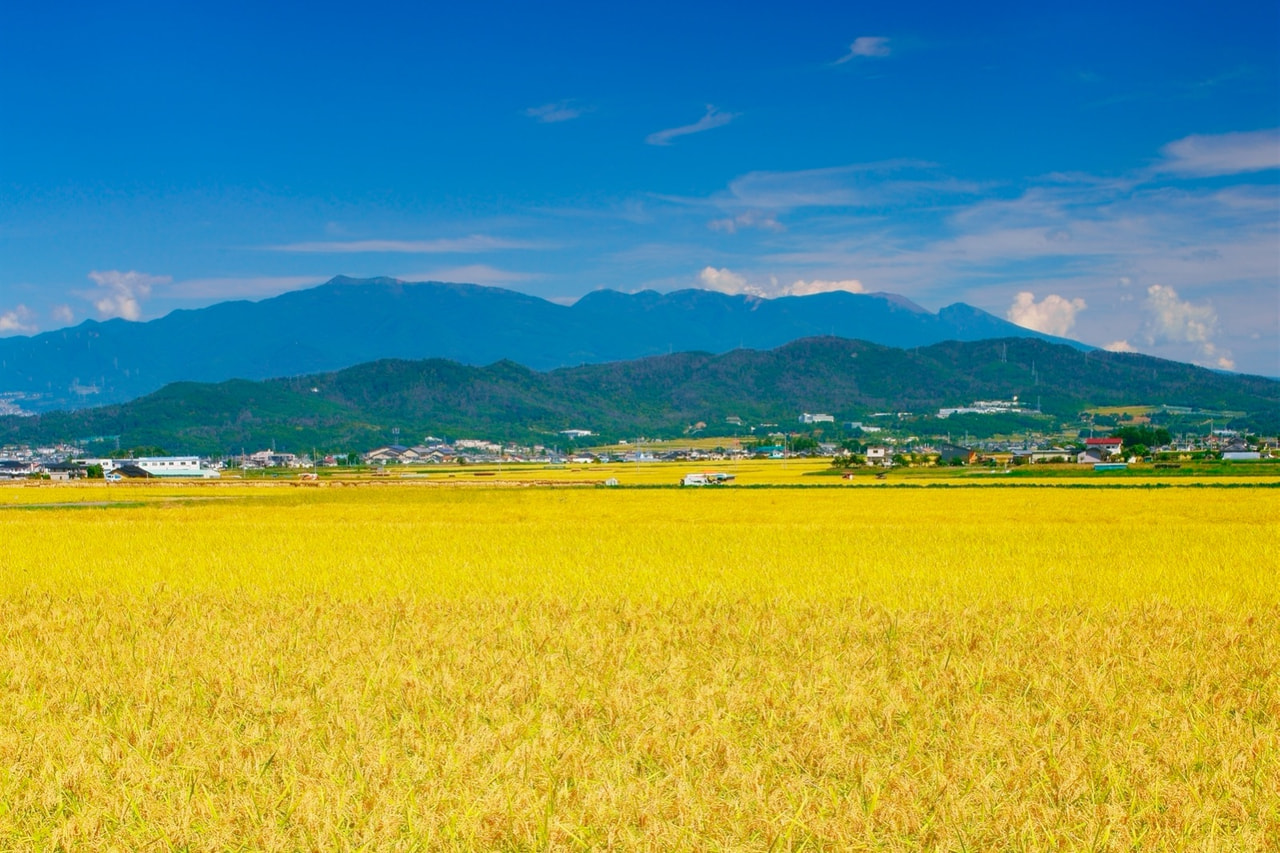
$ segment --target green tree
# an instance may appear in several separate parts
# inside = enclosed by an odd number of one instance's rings
[[[108,454],[109,458],[118,459],[125,459],[143,457],[169,456],[168,452],[162,447],[144,445],[126,449],[113,450]]]
[[[1113,430],[1110,436],[1122,439],[1126,447],[1131,447],[1135,445],[1144,445],[1148,447],[1157,446],[1163,446],[1172,442],[1172,436],[1168,429],[1161,427],[1127,426]]]

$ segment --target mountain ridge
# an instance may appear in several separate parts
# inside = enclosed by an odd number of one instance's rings
[[[1148,403],[1243,411],[1238,426],[1272,432],[1280,428],[1280,380],[1234,375],[1136,354],[1087,351],[1029,338],[943,343],[908,350],[826,336],[790,342],[771,351],[740,349],[721,354],[689,352],[539,372],[507,359],[480,368],[442,359],[410,360],[385,359],[327,373],[258,382],[231,380],[217,384],[175,383],[133,402],[80,411],[0,419],[0,443],[43,443],[117,434],[123,446],[160,446],[175,451],[221,454],[274,443],[282,449],[364,450],[395,441],[396,429],[412,443],[426,434],[550,441],[563,429],[584,428],[609,437],[679,435],[690,423],[724,424],[732,415],[753,423],[795,424],[800,412],[827,412],[841,421],[880,411],[932,412],[942,406],[963,406],[980,399],[1036,400],[1045,417],[1026,415],[1026,428],[1042,429],[1051,421],[1073,421],[1084,407]],[[959,420],[947,420],[943,429],[964,428]]]
[[[20,395],[19,404],[32,412],[79,408],[133,399],[176,381],[216,382],[236,378],[256,380],[330,371],[384,358],[442,358],[479,366],[507,358],[539,370],[590,363],[603,363],[679,351],[727,352],[736,348],[770,349],[804,337],[829,335],[901,347],[924,346],[950,339],[971,340],[998,337],[1042,338],[1082,348],[1081,344],[1024,329],[971,306],[956,302],[935,314],[898,295],[837,292],[769,299],[697,289],[629,294],[608,290],[592,291],[569,307],[513,290],[471,284],[402,281],[388,278],[360,279],[339,276],[324,284],[255,302],[237,299],[198,309],[180,309],[148,322],[88,320],[77,326],[31,336],[0,339],[0,393]]]

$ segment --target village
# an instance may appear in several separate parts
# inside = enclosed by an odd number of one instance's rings
[[[274,448],[223,456],[173,455],[119,452],[106,456],[86,455],[81,444],[60,444],[48,447],[13,445],[0,448],[0,480],[151,479],[215,479],[227,474],[247,476],[344,468],[366,470],[374,476],[414,466],[519,465],[585,465],[609,463],[704,463],[754,459],[830,458],[834,467],[849,469],[953,466],[1009,467],[1050,464],[1088,466],[1111,471],[1146,460],[1162,465],[1193,460],[1249,461],[1280,457],[1280,438],[1247,436],[1230,429],[1210,429],[1206,434],[1174,436],[1160,446],[1126,446],[1123,438],[1107,435],[1030,435],[959,442],[915,436],[896,423],[910,413],[874,413],[865,420],[838,423],[832,414],[803,412],[795,418],[796,429],[784,429],[772,422],[748,427],[739,417],[726,417],[727,424],[749,428],[749,435],[730,438],[653,439],[619,439],[612,443],[590,444],[600,438],[591,429],[571,428],[556,434],[567,447],[472,438],[443,439],[429,434],[416,444],[387,444],[362,453],[295,453]],[[939,411],[938,418],[960,413],[1006,414],[1018,405],[1014,401],[977,401],[971,406]]]

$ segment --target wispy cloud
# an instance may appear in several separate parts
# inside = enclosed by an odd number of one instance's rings
[[[691,124],[659,131],[650,134],[645,140],[647,144],[658,146],[665,146],[670,145],[672,140],[679,137],[703,132],[726,125],[736,118],[737,114],[721,111],[712,105],[708,105],[706,113],[702,118]]]
[[[882,204],[889,201],[901,203],[913,197],[970,194],[979,190],[978,185],[941,177],[931,172],[935,164],[909,160],[891,160],[816,169],[780,172],[766,171],[749,172],[729,182],[727,193],[713,197],[710,202],[721,207],[742,207],[760,210],[783,211],[806,207],[853,207]]]
[[[720,215],[706,222],[710,230],[732,234],[749,227],[780,234],[788,229],[780,217],[787,213],[807,211],[822,216],[841,216],[855,210],[867,211],[888,208],[949,208],[983,192],[987,187],[976,182],[958,180],[940,174],[935,163],[907,160],[891,160],[824,168],[781,172],[753,171],[732,179],[724,191],[701,197],[652,195],[655,200],[689,208],[710,208]]]
[[[54,305],[49,314],[55,322],[61,325],[70,325],[74,320],[74,313],[71,307],[66,304]]]
[[[573,100],[565,100],[526,109],[523,114],[542,123],[557,123],[572,120],[581,116],[588,109],[578,105]]]
[[[266,298],[290,291],[317,285],[328,279],[324,276],[248,276],[244,277],[220,277],[183,280],[174,283],[163,292],[166,297],[185,300],[217,300]]]
[[[538,274],[500,269],[484,264],[472,264],[463,266],[435,269],[427,271],[397,274],[396,278],[405,282],[421,282],[430,281],[490,285],[507,284],[538,279]]]
[[[1165,145],[1161,150],[1164,160],[1155,167],[1158,172],[1195,177],[1221,176],[1270,170],[1280,168],[1280,127],[1264,130],[1214,135],[1192,135]]]
[[[715,231],[732,234],[744,229],[756,229],[773,232],[781,232],[787,229],[778,221],[775,214],[749,210],[737,215],[713,220],[708,223],[708,227]]]
[[[141,301],[150,296],[153,286],[169,284],[173,279],[168,276],[158,276],[132,271],[125,272],[116,270],[100,271],[90,271],[88,277],[97,285],[96,289],[80,294],[92,302],[100,317],[107,319],[114,317],[136,322],[141,319]]]
[[[836,61],[836,64],[843,64],[859,58],[883,58],[891,55],[890,39],[882,36],[862,36],[857,38],[852,42],[846,55]]]
[[[376,239],[366,240],[301,242],[264,247],[271,251],[302,253],[353,254],[358,253],[455,254],[503,250],[531,250],[549,248],[548,244],[532,241],[506,239],[485,235],[473,235],[465,237],[422,240],[396,240]]]

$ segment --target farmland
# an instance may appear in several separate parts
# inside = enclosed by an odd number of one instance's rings
[[[444,488],[428,480],[339,484],[93,485],[0,488],[4,551],[0,590],[0,849],[720,849],[725,850],[1274,849],[1280,841],[1280,557],[1275,528],[1280,496],[1273,482],[1234,478],[1230,489],[1094,479],[1095,488],[896,488],[866,483],[827,489]],[[744,469],[741,481],[809,482],[817,467]],[[673,484],[669,470],[635,478],[636,485]]]

